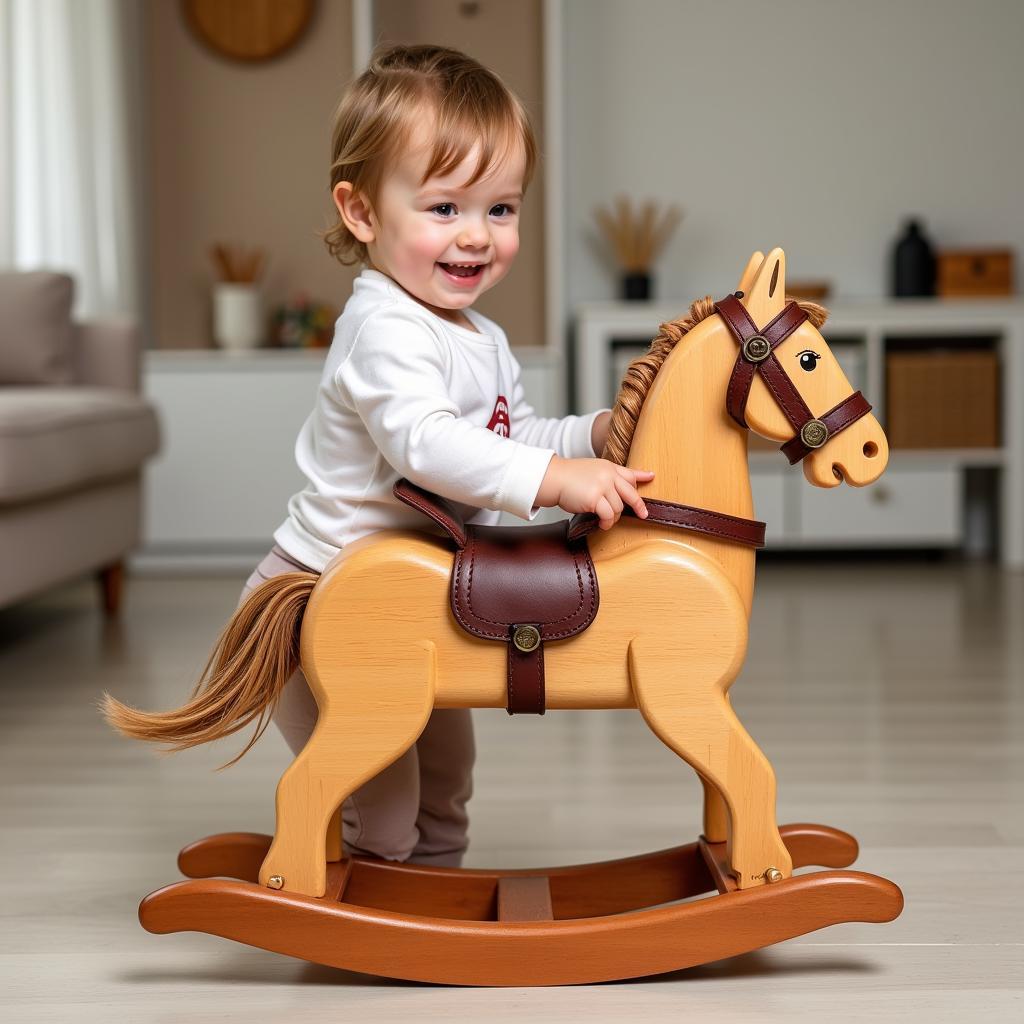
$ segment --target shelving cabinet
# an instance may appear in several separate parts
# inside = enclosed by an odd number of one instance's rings
[[[913,300],[829,303],[830,317],[822,331],[855,388],[864,391],[884,428],[888,409],[886,362],[888,353],[956,351],[990,353],[996,364],[996,444],[987,447],[893,448],[885,477],[872,487],[862,490],[846,487],[825,491],[814,488],[773,449],[752,444],[750,463],[756,515],[768,523],[767,539],[773,548],[864,548],[921,547],[994,549],[1004,565],[1024,569],[1024,302],[1013,300]],[[582,410],[610,404],[628,361],[646,348],[661,322],[680,317],[689,303],[661,301],[654,303],[605,302],[582,305],[575,316],[575,405]]]

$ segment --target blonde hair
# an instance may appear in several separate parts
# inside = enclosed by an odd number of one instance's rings
[[[495,164],[506,158],[520,140],[525,152],[524,192],[532,177],[537,157],[536,139],[524,104],[495,74],[464,53],[435,45],[395,46],[374,52],[367,69],[346,88],[335,113],[332,134],[331,193],[339,182],[348,181],[374,209],[386,170],[408,143],[415,125],[423,120],[425,110],[435,115],[435,140],[422,183],[435,175],[447,175],[464,161],[476,143],[480,144],[479,162],[467,185],[475,184]],[[330,254],[346,265],[368,261],[367,246],[353,236],[340,218],[323,236]]]

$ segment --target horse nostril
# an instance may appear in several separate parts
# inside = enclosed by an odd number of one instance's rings
[[[878,452],[878,446],[873,442],[866,442],[863,447],[863,454],[869,459],[877,456]]]
[[[843,475],[838,465],[834,464],[831,466],[834,477],[841,483],[842,483],[844,479]]]

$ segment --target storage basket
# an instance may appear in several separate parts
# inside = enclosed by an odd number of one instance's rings
[[[937,351],[889,353],[886,361],[887,383],[886,434],[892,448],[954,448],[999,446],[999,368],[997,354],[992,351]]]

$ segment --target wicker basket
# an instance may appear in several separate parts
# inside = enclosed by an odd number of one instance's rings
[[[887,357],[887,407],[886,430],[890,446],[894,448],[954,448],[999,446],[999,367],[996,353],[991,351],[935,351],[890,353]]]

